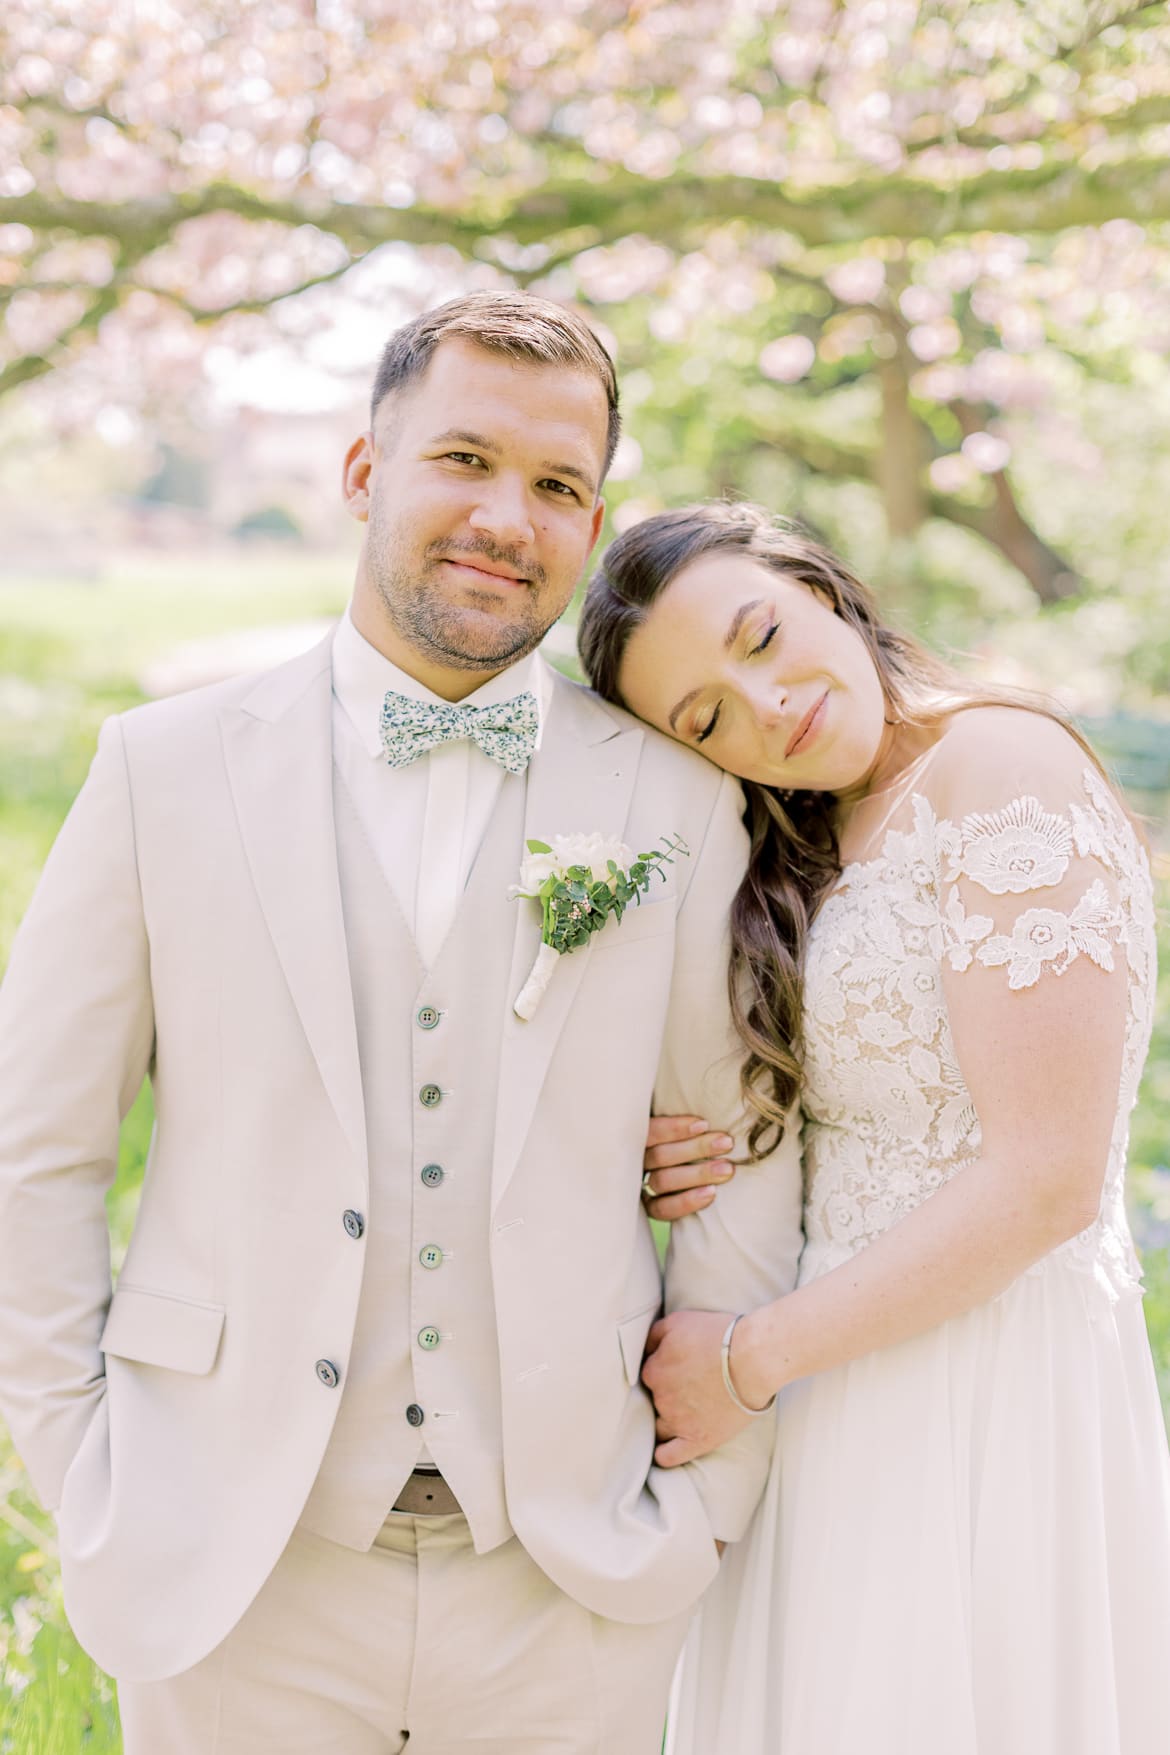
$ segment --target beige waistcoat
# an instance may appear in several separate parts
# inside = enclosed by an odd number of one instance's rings
[[[517,904],[506,897],[523,828],[524,779],[507,775],[460,907],[432,970],[423,974],[412,938],[341,780],[334,785],[338,862],[364,1099],[369,1167],[369,1200],[359,1247],[364,1250],[362,1288],[338,1417],[301,1524],[330,1539],[363,1550],[369,1546],[425,1446],[460,1501],[480,1553],[512,1535],[504,1494],[498,1345],[489,1253],[491,1166],[500,1052],[500,1035],[483,1024],[505,1006]],[[425,1107],[418,1093],[430,1083],[442,1092],[437,1106]],[[422,1410],[421,1427],[408,1423],[407,1407]]]

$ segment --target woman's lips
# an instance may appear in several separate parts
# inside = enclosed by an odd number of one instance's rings
[[[821,723],[829,691],[825,690],[806,715],[785,750],[785,755],[788,759],[803,748],[808,746],[809,741],[814,737]]]

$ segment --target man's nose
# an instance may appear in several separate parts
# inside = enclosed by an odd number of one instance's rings
[[[525,485],[517,478],[501,474],[484,485],[469,516],[471,527],[485,534],[490,534],[499,544],[527,544],[533,542],[535,533]]]

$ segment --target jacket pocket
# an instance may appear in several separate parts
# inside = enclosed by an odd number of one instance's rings
[[[661,1307],[660,1299],[623,1319],[617,1326],[618,1339],[627,1381],[632,1386],[639,1384],[646,1339],[650,1328]]]
[[[119,1283],[113,1297],[100,1343],[103,1352],[116,1357],[198,1375],[208,1374],[215,1362],[225,1318],[224,1308]]]

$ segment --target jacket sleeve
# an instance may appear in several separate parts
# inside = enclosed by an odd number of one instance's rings
[[[793,1289],[803,1237],[799,1126],[793,1116],[777,1149],[756,1165],[747,1160],[746,1137],[749,1121],[738,1085],[744,1050],[732,1024],[727,978],[730,951],[729,910],[746,865],[748,849],[739,784],[724,776],[679,914],[675,966],[667,1025],[654,1096],[655,1113],[695,1113],[736,1136],[736,1175],[709,1207],[673,1225],[665,1274],[665,1307],[747,1312]],[[771,1454],[774,1422],[762,1417],[726,1446],[688,1465],[718,1539],[736,1540],[743,1534],[764,1485]]]
[[[116,718],[105,723],[91,772],[61,830],[16,940],[0,996],[0,1403],[23,1461],[46,1508],[58,1507],[64,1476],[105,1390],[100,1335],[112,1291],[104,1197],[116,1173],[120,1124],[146,1074],[154,1042],[148,951],[136,866],[132,807],[121,728]]]

